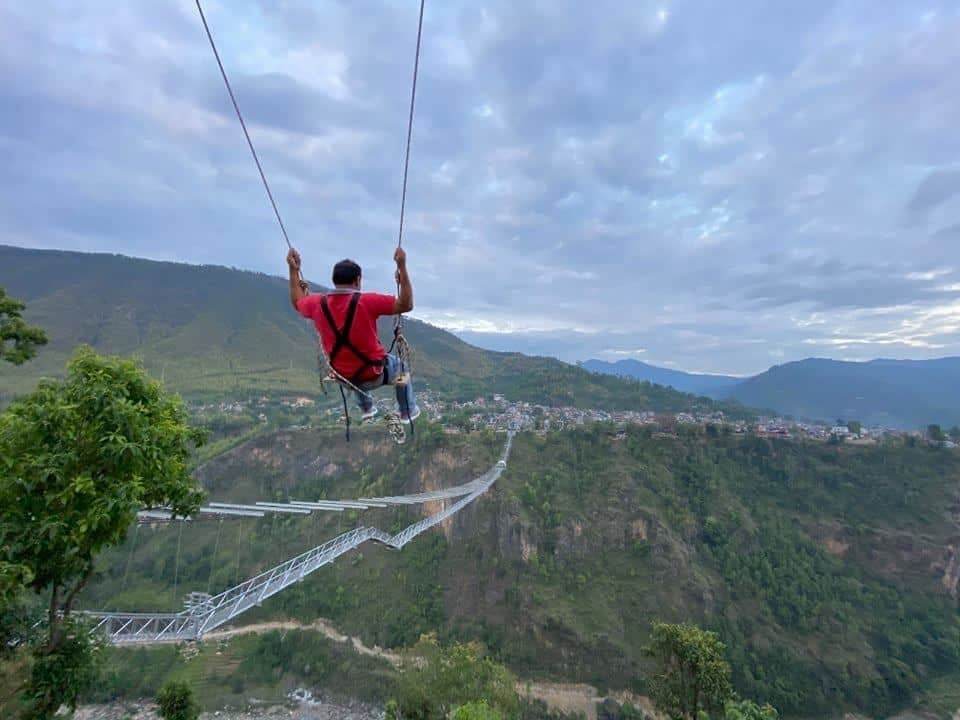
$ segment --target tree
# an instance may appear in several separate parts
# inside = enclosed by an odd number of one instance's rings
[[[104,656],[105,642],[103,637],[92,633],[89,624],[68,616],[57,623],[58,638],[55,650],[50,651],[44,646],[35,649],[30,675],[21,698],[27,703],[23,718],[42,720],[53,717],[61,705],[66,704],[74,710],[81,694],[96,682]]]
[[[761,706],[750,700],[728,701],[724,711],[724,720],[778,720],[779,716],[777,710],[768,704]]]
[[[861,433],[862,429],[862,423],[857,420],[852,420],[847,422],[846,426],[850,433],[859,437]]]
[[[452,715],[452,720],[504,720],[503,714],[489,706],[486,701],[473,701],[460,706]]]
[[[12,657],[29,636],[32,619],[30,609],[25,601],[24,587],[31,581],[31,575],[28,569],[22,566],[0,561],[0,660]]]
[[[81,680],[87,678],[79,669],[63,666],[67,661],[85,662],[94,656],[76,646],[78,634],[70,616],[76,599],[93,573],[96,554],[123,541],[140,508],[164,506],[181,516],[195,512],[203,495],[187,470],[192,449],[203,441],[203,432],[188,425],[186,408],[179,397],[168,395],[134,363],[117,358],[103,358],[87,347],[76,350],[63,381],[42,381],[35,391],[14,403],[0,417],[0,560],[17,568],[23,585],[48,598],[46,637],[34,646],[34,667],[26,694],[32,701],[29,717],[49,718],[63,702],[74,703],[77,693],[39,692],[36,684],[45,685],[44,672],[72,673]]]
[[[29,325],[23,320],[21,314],[25,307],[23,303],[14,298],[7,295],[4,289],[0,286],[0,360],[6,361],[19,366],[33,357],[36,352],[36,347],[47,344],[47,337],[43,330]]]
[[[653,626],[653,640],[646,653],[655,659],[659,671],[652,681],[652,697],[659,708],[675,720],[697,720],[702,711],[712,714],[721,711],[734,694],[730,680],[731,669],[723,656],[725,648],[718,635],[689,624],[674,624],[658,623]]]
[[[949,437],[955,442],[960,443],[960,426],[954,425],[948,432]]]
[[[929,439],[934,442],[941,442],[946,438],[939,424],[929,424],[927,430],[927,434]]]
[[[195,698],[189,683],[170,680],[159,691],[156,698],[160,717],[166,720],[196,720],[199,716],[201,708]]]
[[[504,717],[515,717],[519,708],[519,698],[515,689],[515,680],[505,667],[484,656],[481,646],[475,643],[457,644],[442,648],[432,634],[421,638],[403,664],[397,686],[397,696],[390,708],[396,718],[423,720],[446,720],[454,709],[470,703],[485,702],[487,710],[495,711]],[[464,718],[487,718],[488,716],[476,714]],[[483,712],[475,707],[464,712]]]

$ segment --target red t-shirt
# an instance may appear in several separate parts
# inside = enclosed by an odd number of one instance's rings
[[[372,360],[380,361],[387,355],[377,335],[377,317],[393,314],[395,296],[375,293],[361,293],[349,334],[349,340],[358,350]],[[319,333],[328,356],[335,344],[335,333],[326,321],[320,302],[324,295],[319,293],[306,296],[297,303],[297,309],[303,316],[312,320]],[[353,293],[335,293],[326,294],[329,311],[338,328],[342,328]],[[349,379],[363,366],[363,362],[347,347],[343,347],[336,356],[335,367],[338,373]],[[361,376],[362,381],[376,380],[382,372],[382,364],[367,369]]]

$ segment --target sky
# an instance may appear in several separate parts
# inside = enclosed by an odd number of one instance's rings
[[[565,360],[630,358],[690,371],[743,374],[809,356],[851,359],[960,355],[960,4],[960,0],[790,0],[592,0],[427,0],[404,236],[419,316],[481,346],[557,356]],[[286,248],[217,70],[193,1],[34,0],[0,6],[0,243],[223,265],[283,275]],[[416,0],[206,0],[205,11],[292,241],[302,254],[307,278],[327,282],[332,262],[350,256],[364,265],[364,289],[391,289],[418,7]]]

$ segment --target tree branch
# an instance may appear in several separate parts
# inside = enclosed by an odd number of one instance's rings
[[[55,645],[55,635],[57,635],[59,620],[58,616],[59,598],[61,588],[59,584],[54,583],[51,592],[51,597],[48,612],[48,631],[47,650],[50,651],[54,649]]]
[[[94,569],[93,561],[88,564],[83,576],[79,579],[77,583],[67,596],[63,605],[63,617],[65,618],[71,612],[73,604],[78,594],[86,585],[93,573]]]

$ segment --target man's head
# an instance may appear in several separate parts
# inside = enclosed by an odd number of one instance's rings
[[[360,288],[361,280],[361,267],[355,262],[348,259],[344,259],[337,263],[333,268],[332,279],[334,285],[339,288],[344,287],[349,287]]]

